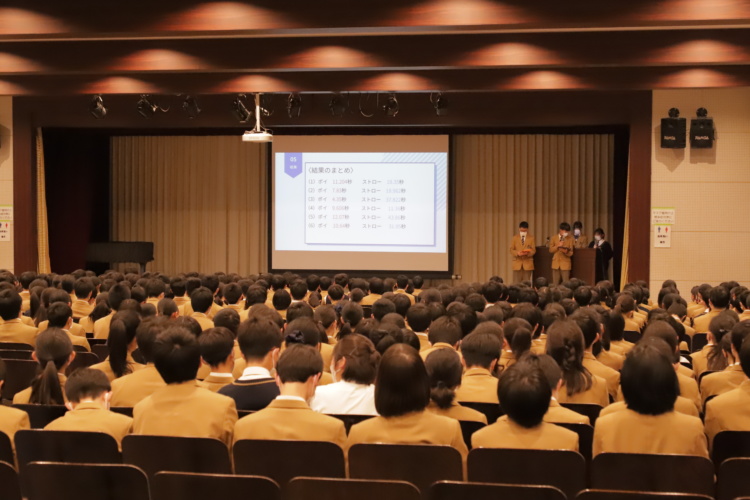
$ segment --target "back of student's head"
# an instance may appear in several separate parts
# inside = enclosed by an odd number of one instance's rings
[[[369,385],[374,382],[381,356],[370,339],[360,334],[351,334],[342,338],[334,347],[332,355],[332,363],[334,367],[343,358],[345,362],[342,378],[345,381],[357,384],[365,385]]]
[[[41,404],[65,404],[58,374],[70,360],[73,349],[72,342],[66,333],[58,328],[49,328],[36,337],[36,344],[34,355],[42,370],[40,374],[36,376],[31,385],[30,403]]]
[[[236,339],[240,322],[240,317],[238,311],[228,308],[217,312],[213,319],[214,325],[216,327],[223,327],[229,330]]]
[[[151,363],[154,361],[153,356],[153,347],[157,336],[169,326],[169,321],[163,317],[153,317],[143,321],[136,327],[136,340],[139,352],[147,363]]]
[[[589,306],[591,302],[592,297],[592,293],[590,288],[586,286],[582,286],[575,289],[573,297],[575,301],[581,308]]]
[[[331,300],[335,301],[339,301],[344,297],[345,291],[343,287],[337,284],[332,284],[328,289],[328,295]]]
[[[363,321],[364,317],[364,312],[362,306],[358,304],[349,302],[341,310],[339,319],[340,325],[339,330],[337,333],[337,339],[341,339],[346,336],[354,332]]]
[[[276,365],[276,372],[282,383],[306,383],[310,377],[320,374],[323,370],[323,361],[320,352],[312,346],[301,344],[295,344],[289,346],[281,355]]]
[[[70,318],[72,318],[72,312],[71,307],[67,304],[58,302],[56,303],[51,303],[47,309],[48,327],[61,328],[65,328]]]
[[[721,344],[723,337],[731,332],[734,327],[738,322],[735,311],[724,311],[717,315],[710,321],[708,329],[713,339],[713,345],[707,354],[708,370],[716,371],[720,371],[726,368],[728,363],[726,358],[722,352]]]
[[[129,348],[136,336],[137,330],[141,322],[140,316],[136,313],[132,311],[120,311],[115,313],[110,324],[110,330],[107,342],[109,349],[108,361],[113,372],[118,378],[124,375],[132,372],[132,365],[128,360]]]
[[[460,357],[457,352],[451,349],[437,349],[429,354],[425,361],[425,365],[430,382],[430,398],[439,408],[446,409],[451,407],[455,398],[455,392],[457,387],[461,384],[461,380],[463,368]]]
[[[430,385],[425,366],[417,350],[405,344],[395,344],[384,353],[378,371],[375,383],[375,404],[377,412],[383,417],[393,417],[424,410],[429,403]]]
[[[533,364],[539,367],[544,374],[553,392],[557,389],[558,384],[562,378],[562,371],[558,364],[551,356],[544,354],[527,353],[522,359],[523,362]]]
[[[496,333],[476,331],[466,336],[461,342],[461,351],[467,368],[478,367],[486,369],[490,369],[491,363],[499,358],[502,347],[502,340]]]
[[[532,343],[532,326],[528,321],[520,317],[512,317],[503,324],[504,337],[514,355],[515,359],[519,359],[522,355],[530,350]]]
[[[226,303],[231,305],[235,304],[239,301],[243,294],[242,288],[239,284],[235,283],[228,283],[222,290],[222,294]]]
[[[402,316],[402,317],[406,317],[407,313],[411,306],[411,301],[409,297],[405,294],[397,294],[391,299],[394,304],[395,308],[395,312]]]
[[[731,344],[734,349],[736,353],[740,353],[744,341],[750,334],[750,320],[745,320],[736,324],[733,328],[731,332]]]
[[[292,298],[288,291],[282,288],[274,291],[272,298],[272,304],[275,309],[281,311],[288,309],[292,302]]]
[[[726,309],[729,305],[730,297],[729,290],[723,286],[716,286],[711,289],[709,293],[709,299],[714,308],[721,309]]]
[[[446,316],[442,316],[431,322],[429,327],[428,338],[431,344],[444,343],[454,346],[461,340],[462,332],[460,324],[458,320],[452,317]]]
[[[75,294],[78,299],[85,300],[89,298],[94,292],[95,288],[90,278],[79,278],[75,283],[74,290]]]
[[[546,354],[550,355],[558,364],[562,370],[564,383],[568,394],[573,395],[583,392],[591,388],[593,381],[591,374],[582,364],[585,347],[583,334],[577,323],[569,319],[554,321],[547,332]]]
[[[248,361],[259,361],[266,357],[270,352],[281,347],[282,341],[281,331],[277,324],[266,317],[252,317],[240,324],[238,331],[238,343],[244,358]]]
[[[325,304],[316,308],[313,313],[313,319],[321,324],[323,328],[327,329],[333,325],[338,320],[336,311],[333,306]]]
[[[659,415],[672,410],[675,402],[680,393],[678,378],[673,366],[674,359],[668,356],[672,348],[666,345],[665,341],[659,338],[645,338],[634,347],[627,355],[621,371],[621,387],[628,408],[641,414],[650,415]]]
[[[289,323],[284,331],[285,337],[285,341],[287,345],[297,343],[306,344],[315,347],[321,342],[321,332],[316,322],[311,318],[305,317],[301,317]]]
[[[624,337],[625,321],[621,314],[619,314],[615,311],[610,311],[605,318],[605,328],[611,342],[612,341],[621,341]]]
[[[123,284],[116,284],[109,289],[107,298],[110,308],[115,311],[118,311],[123,301],[130,299],[131,295],[130,288]]]
[[[533,428],[541,424],[544,415],[548,409],[552,393],[549,382],[541,368],[533,362],[528,362],[523,358],[504,371],[498,382],[497,394],[501,404],[501,408],[511,421],[525,428]]]
[[[585,348],[589,348],[596,340],[598,335],[600,335],[600,326],[595,311],[588,309],[580,309],[568,318],[577,324],[583,333]]]
[[[456,319],[459,323],[462,337],[468,335],[476,326],[478,322],[477,314],[471,307],[464,303],[456,302],[452,302],[446,309],[448,316]]]
[[[287,322],[291,322],[299,318],[305,318],[314,319],[315,314],[313,308],[305,302],[299,301],[294,303],[293,303],[288,307],[286,317]]]
[[[418,303],[411,307],[408,311],[406,317],[410,327],[416,332],[425,332],[429,328],[431,320],[431,315],[428,307],[424,304]]]
[[[73,403],[77,403],[87,399],[97,399],[103,394],[111,391],[111,385],[106,375],[100,370],[88,368],[80,368],[72,373],[67,379],[65,385],[65,393],[68,400]]]
[[[157,304],[157,315],[159,316],[170,317],[179,312],[178,306],[174,300],[170,298],[164,298],[159,300]]]
[[[372,315],[378,322],[387,314],[396,312],[396,307],[394,303],[390,300],[382,298],[374,302],[372,306]]]
[[[10,289],[0,290],[0,317],[5,321],[13,320],[18,318],[20,314],[23,300],[19,294],[14,290]]]
[[[213,299],[213,292],[207,288],[202,286],[193,291],[190,296],[191,305],[195,313],[205,313],[212,307]]]
[[[231,331],[223,327],[215,327],[205,330],[198,338],[201,358],[211,367],[216,367],[225,362],[233,351],[234,347],[234,337]]]
[[[750,375],[750,335],[748,335],[743,341],[739,351],[739,360],[742,370],[748,378]]]
[[[199,345],[195,335],[181,327],[170,326],[157,336],[153,346],[153,355],[156,368],[162,378],[167,384],[171,384],[187,382],[195,379],[199,368],[201,355]]]

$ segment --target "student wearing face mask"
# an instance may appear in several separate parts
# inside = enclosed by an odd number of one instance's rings
[[[609,264],[613,256],[613,250],[611,245],[605,238],[605,234],[602,228],[597,228],[594,233],[594,240],[589,243],[588,247],[593,248],[597,250],[596,261],[596,282],[607,280],[609,275]]]
[[[551,285],[557,285],[570,279],[570,272],[572,265],[572,257],[575,245],[575,240],[570,234],[570,225],[566,222],[562,222],[559,226],[559,230],[558,235],[553,236],[550,240],[549,252],[553,254],[552,263],[552,281]]]
[[[575,248],[587,248],[589,244],[589,241],[587,237],[583,232],[583,226],[581,221],[575,221],[573,225],[573,236],[575,243]]]
[[[529,226],[527,221],[522,221],[519,225],[519,233],[514,235],[510,249],[510,253],[512,257],[513,273],[513,277],[514,283],[519,283],[523,281],[531,280],[534,267],[533,257],[536,252],[535,241],[533,236],[529,234],[528,230]]]

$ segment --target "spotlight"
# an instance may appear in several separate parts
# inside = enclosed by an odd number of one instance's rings
[[[196,119],[201,112],[201,110],[196,100],[193,96],[188,95],[183,102],[182,107],[183,110],[187,115],[189,119]]]
[[[712,148],[715,138],[715,131],[713,119],[707,117],[708,113],[706,108],[701,107],[696,110],[697,118],[691,119],[690,132],[690,144],[692,148],[703,149],[707,149]]]
[[[261,122],[261,114],[262,112],[260,104],[261,95],[256,93],[255,96],[255,125],[253,130],[244,132],[242,139],[245,142],[267,143],[272,142],[273,138],[272,133],[268,130],[262,127]]]
[[[301,114],[302,106],[302,100],[301,96],[297,93],[291,93],[288,98],[287,107],[288,114],[289,118],[299,118]]]
[[[236,98],[232,101],[233,109],[234,113],[240,122],[241,123],[245,123],[249,121],[252,117],[252,111],[250,111],[245,103],[246,95],[244,94],[238,94]]]
[[[105,117],[107,113],[107,109],[104,104],[103,99],[101,95],[95,95],[92,99],[89,108],[90,113],[97,119],[101,119]]]
[[[434,109],[437,116],[446,116],[448,113],[448,98],[441,93],[440,93],[430,95],[430,99]]]
[[[382,108],[386,116],[391,117],[396,117],[399,111],[399,104],[395,94],[390,94]]]
[[[329,104],[329,108],[333,116],[337,116],[341,117],[345,114],[348,108],[348,104],[342,94],[336,93],[332,98]]]
[[[686,146],[686,118],[679,118],[680,112],[678,108],[671,108],[668,112],[669,118],[662,118],[661,123],[661,147],[671,149],[684,149]]]
[[[162,108],[157,105],[150,100],[148,95],[142,95],[137,103],[137,110],[140,115],[147,119],[151,118],[155,115],[157,111],[166,112],[170,109],[168,108]]]

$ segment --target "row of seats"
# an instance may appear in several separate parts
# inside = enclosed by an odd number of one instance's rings
[[[17,432],[15,441],[18,465],[25,492],[32,488],[33,476],[29,472],[34,462],[110,464],[127,464],[138,466],[150,479],[165,471],[266,476],[283,486],[296,477],[347,478],[347,469],[343,450],[333,443],[301,441],[241,440],[233,447],[231,460],[226,445],[216,439],[134,435],[124,437],[121,453],[114,439],[104,433],[26,430]],[[599,454],[588,467],[581,454],[570,451],[478,448],[470,452],[465,466],[467,481],[554,486],[571,499],[586,488],[686,493],[713,496],[715,492],[720,500],[730,500],[739,496],[750,496],[750,458],[732,458],[721,464],[716,482],[714,465],[708,459],[692,456],[623,454]],[[425,445],[357,444],[348,449],[348,477],[356,479],[406,480],[425,493],[433,483],[445,480],[461,482],[464,478],[464,464],[458,451],[448,446]]]

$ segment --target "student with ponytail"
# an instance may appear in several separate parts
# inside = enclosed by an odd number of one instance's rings
[[[514,317],[507,320],[503,325],[503,335],[504,339],[502,352],[498,363],[503,369],[507,368],[513,364],[532,348],[532,325],[526,320],[518,317]]]
[[[460,405],[456,400],[456,389],[460,386],[463,368],[459,354],[455,351],[450,349],[440,349],[430,353],[425,361],[425,365],[430,382],[430,402],[427,407],[429,412],[463,421],[475,421],[487,424],[487,417],[480,412]]]
[[[348,302],[341,310],[338,320],[338,330],[335,339],[340,340],[347,335],[352,334],[364,318],[364,313],[361,304]]]
[[[33,359],[39,363],[41,369],[32,382],[30,387],[16,394],[13,399],[13,404],[34,404],[61,405],[66,403],[63,391],[66,378],[63,374],[75,357],[72,344],[68,336],[61,328],[49,328],[37,336],[35,349],[32,355]]]
[[[724,336],[732,330],[737,322],[738,315],[733,312],[722,312],[711,319],[708,327],[707,344],[702,350],[692,354],[693,369],[696,379],[705,371],[721,371],[725,369],[728,364],[726,359],[722,352],[721,341]]]
[[[110,324],[110,333],[106,343],[109,348],[109,355],[104,361],[91,366],[92,369],[97,369],[103,372],[111,382],[116,379],[145,367],[134,360],[131,355],[137,348],[136,332],[141,321],[139,316],[136,312],[128,310],[118,312],[114,315]]]

